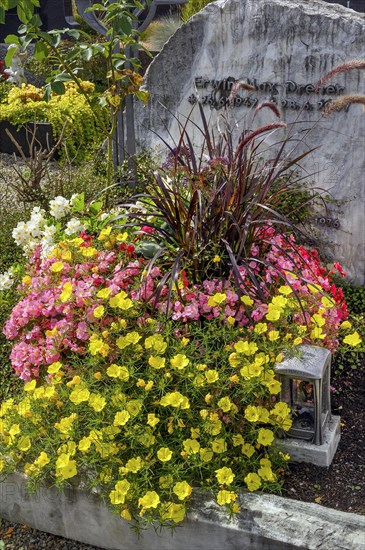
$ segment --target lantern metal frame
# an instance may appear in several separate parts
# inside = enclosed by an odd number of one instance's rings
[[[286,432],[286,436],[301,439],[310,440],[316,445],[322,445],[324,442],[324,435],[325,429],[331,420],[330,385],[330,378],[331,352],[326,349],[311,345],[301,345],[297,347],[298,354],[292,357],[286,358],[280,363],[276,364],[275,371],[279,378],[282,384],[281,399],[289,404],[292,408],[295,403],[293,392],[294,383],[298,386],[298,381],[307,383],[313,385],[313,407],[310,402],[302,402],[301,405],[306,403],[313,409],[313,430],[304,428],[295,425],[295,415],[293,426]]]

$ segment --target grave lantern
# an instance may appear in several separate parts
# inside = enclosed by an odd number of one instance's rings
[[[331,418],[330,395],[330,376],[331,354],[327,349],[309,345],[302,345],[297,348],[299,355],[285,359],[275,367],[275,371],[279,378],[282,385],[280,399],[288,404],[292,411],[292,426],[285,436],[305,440],[321,446],[324,442],[324,431]]]

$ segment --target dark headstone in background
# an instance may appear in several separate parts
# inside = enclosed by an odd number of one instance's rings
[[[36,9],[36,12],[40,14],[43,24],[43,30],[61,29],[67,27],[75,26],[76,24],[72,16],[72,4],[71,0],[40,0],[40,9]],[[0,24],[0,43],[4,41],[5,37],[9,34],[17,34],[17,30],[20,24],[20,22],[16,14],[16,9],[11,9],[6,14],[5,24]]]

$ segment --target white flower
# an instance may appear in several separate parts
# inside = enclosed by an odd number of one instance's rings
[[[10,289],[11,287],[14,283],[14,279],[12,278],[12,274],[10,270],[7,271],[2,274],[0,274],[0,291],[3,291],[7,289]]]
[[[72,235],[76,233],[80,233],[81,231],[85,230],[85,225],[84,225],[76,218],[71,218],[67,224],[65,230],[65,234],[70,235]]]
[[[57,230],[56,226],[52,226],[54,225],[50,226],[46,226],[43,231],[43,235],[42,242],[44,241],[50,244],[52,243],[53,245],[53,238],[55,235],[57,231]]]
[[[54,199],[49,202],[50,208],[50,214],[56,219],[60,219],[67,215],[70,211],[71,210],[70,206],[70,202],[65,198],[60,196],[58,196]]]

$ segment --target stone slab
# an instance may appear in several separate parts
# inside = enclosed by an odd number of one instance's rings
[[[322,445],[318,445],[302,440],[291,438],[281,439],[277,439],[276,443],[285,453],[289,453],[291,458],[291,462],[302,462],[309,463],[321,467],[329,467],[332,462],[340,440],[340,416],[332,416],[330,421],[324,432],[324,442]]]
[[[139,537],[126,521],[113,514],[97,495],[93,495],[79,489],[70,489],[60,493],[55,487],[43,488],[37,493],[28,495],[25,486],[25,475],[13,474],[0,483],[0,517],[18,523],[25,524],[40,530],[110,550],[179,550],[315,550],[365,550],[365,517],[350,513],[341,512],[315,504],[296,501],[272,495],[261,495],[242,492],[239,496],[241,511],[231,522],[220,508],[206,493],[200,493],[196,499],[186,521],[173,532],[154,530],[151,526]]]
[[[218,101],[227,99],[230,79],[250,81],[256,88],[254,92],[240,91],[241,103],[229,110],[230,119],[241,129],[276,121],[269,109],[260,112],[253,123],[253,110],[257,104],[274,98],[281,107],[283,121],[290,125],[296,121],[297,137],[303,138],[305,128],[312,127],[312,132],[304,138],[308,148],[319,146],[301,165],[312,186],[321,189],[333,199],[326,208],[321,206],[312,220],[323,242],[329,260],[342,262],[351,280],[358,284],[365,284],[365,119],[362,105],[354,105],[329,117],[323,117],[321,111],[326,101],[348,94],[365,94],[364,71],[353,70],[336,76],[317,94],[313,92],[315,83],[327,72],[340,63],[365,56],[365,15],[335,4],[314,0],[219,0],[210,4],[175,33],[149,67],[144,82],[152,97],[147,107],[136,105],[137,137],[141,147],[156,147],[162,143],[156,134],[170,142],[174,139],[176,143],[180,132],[177,119],[183,124],[189,115],[193,123],[201,124],[199,110],[188,101],[191,96],[200,101],[212,127],[217,128],[218,121],[222,126],[222,114],[227,114]],[[191,123],[187,128],[195,144],[202,140],[201,135]],[[286,129],[267,138],[267,143],[282,139]],[[219,93],[213,87],[220,83]]]

